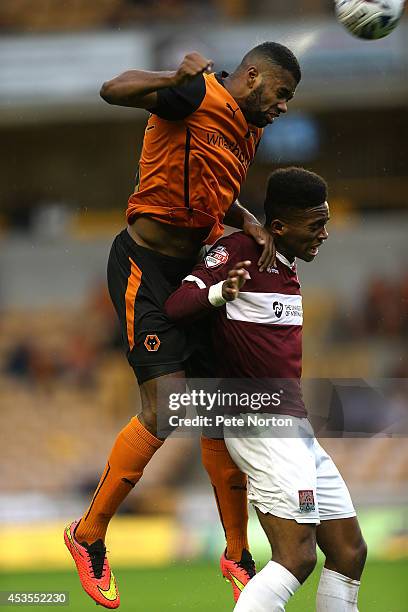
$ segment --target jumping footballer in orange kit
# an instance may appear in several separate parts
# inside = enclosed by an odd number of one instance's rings
[[[136,188],[128,203],[127,214],[128,226],[113,241],[108,264],[108,282],[110,294],[120,321],[128,360],[139,382],[142,404],[141,413],[131,419],[117,437],[91,504],[82,517],[67,527],[64,533],[65,542],[76,564],[83,588],[98,604],[115,609],[120,603],[118,588],[108,563],[104,541],[109,522],[121,503],[140,479],[146,466],[165,441],[157,436],[158,384],[166,378],[177,384],[184,385],[185,372],[192,349],[183,330],[170,321],[163,308],[166,300],[193,268],[204,245],[213,243],[222,236],[225,223],[242,230],[264,248],[257,265],[264,271],[274,259],[274,248],[271,236],[250,212],[236,201],[248,169],[253,160],[264,128],[287,110],[287,103],[293,96],[301,75],[298,61],[289,49],[277,43],[265,42],[250,50],[232,74],[210,72],[213,62],[195,52],[186,55],[177,70],[168,72],[127,71],[102,86],[101,95],[109,104],[147,109],[150,113],[143,142]],[[227,543],[221,562],[222,574],[231,581],[235,602],[245,585],[255,573],[255,566],[248,549],[246,477],[232,461],[223,440],[203,437],[201,441],[203,462],[212,483]]]

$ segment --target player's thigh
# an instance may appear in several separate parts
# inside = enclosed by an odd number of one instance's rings
[[[299,554],[299,550],[306,546],[314,550],[316,545],[316,525],[307,523],[301,524],[293,520],[283,519],[270,514],[261,513],[257,508],[257,515],[261,525],[271,545],[274,557],[277,556],[284,558],[289,555],[293,557]]]
[[[317,529],[317,543],[325,556],[335,559],[340,550],[346,548],[355,549],[360,547],[363,542],[363,538],[360,526],[356,516],[351,518],[343,519],[326,520],[321,522]]]
[[[290,572],[294,574],[300,582],[303,582],[312,571],[316,563],[316,528],[315,524],[307,523],[298,523],[294,520],[283,519],[270,514],[264,514],[257,509],[258,518],[271,546],[273,560],[287,568]]]
[[[282,519],[293,520],[301,524],[307,523],[314,524],[319,523],[319,511],[316,494],[317,485],[315,459],[310,447],[312,439],[308,436],[310,424],[306,420],[293,417],[292,438],[281,437],[278,430],[272,431],[269,437],[254,437],[254,432],[246,430],[246,435],[236,434],[225,426],[224,431],[226,445],[233,460],[240,469],[248,475],[248,500],[264,514],[271,514]]]
[[[317,530],[317,542],[326,558],[326,567],[357,580],[360,578],[366,558],[366,545],[364,541],[348,488],[332,459],[316,440],[314,444],[317,467],[317,494],[321,522]]]

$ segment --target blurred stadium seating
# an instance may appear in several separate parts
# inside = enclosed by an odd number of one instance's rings
[[[9,32],[26,32],[67,31],[135,25],[145,22],[173,22],[193,21],[199,18],[207,20],[224,19],[236,21],[263,16],[280,18],[290,16],[296,11],[300,11],[304,14],[314,14],[329,13],[330,3],[326,0],[291,0],[273,5],[264,0],[155,0],[147,3],[140,0],[68,0],[62,3],[57,0],[37,0],[35,4],[29,0],[3,0],[0,9],[0,29]]]

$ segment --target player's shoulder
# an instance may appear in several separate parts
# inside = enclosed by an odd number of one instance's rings
[[[166,120],[182,120],[196,111],[201,104],[205,96],[206,90],[206,82],[203,75],[200,74],[178,86],[165,88],[157,90],[157,102],[155,107],[149,109],[150,112]]]
[[[249,236],[242,231],[237,231],[227,235],[229,236],[224,236],[217,241],[214,246],[221,244],[226,247],[228,247],[233,251],[238,251],[244,253],[250,252],[253,253],[259,251],[259,247],[253,238]]]
[[[238,231],[222,237],[211,247],[205,259],[207,264],[212,262],[218,265],[233,261],[233,262],[249,258],[259,257],[259,250],[260,248],[254,240],[241,231]]]

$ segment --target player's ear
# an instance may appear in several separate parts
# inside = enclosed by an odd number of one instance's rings
[[[279,235],[277,236],[282,236],[285,230],[285,226],[283,222],[278,219],[274,219],[271,223],[269,227],[272,234]]]
[[[259,70],[256,66],[252,65],[247,68],[247,85],[249,89],[253,89],[257,84],[259,80],[260,76]]]

